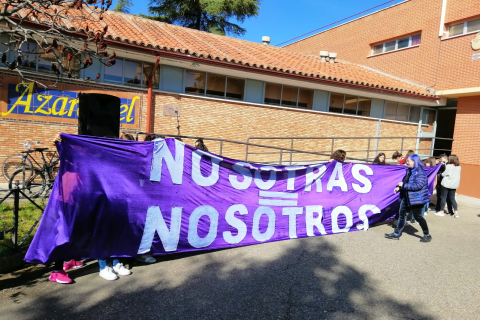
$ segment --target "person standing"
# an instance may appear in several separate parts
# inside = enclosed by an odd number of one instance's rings
[[[427,223],[421,214],[425,204],[429,202],[428,179],[419,156],[414,154],[406,158],[406,164],[408,167],[405,175],[402,181],[398,183],[397,187],[394,189],[394,193],[400,192],[400,201],[399,216],[396,228],[392,234],[385,234],[385,238],[390,239],[397,240],[400,238],[407,219],[407,212],[411,212],[416,220],[420,225],[423,231],[424,235],[419,242],[430,242],[432,238],[429,232]]]
[[[448,208],[448,212],[453,214],[455,218],[459,218],[458,211],[458,207],[455,198],[456,189],[458,189],[460,183],[461,169],[459,160],[456,155],[450,155],[448,158],[448,163],[445,167],[445,171],[441,174],[443,178],[441,182],[442,188],[441,192],[442,192],[441,198],[440,209],[444,208],[446,201]],[[438,216],[444,216],[444,212],[441,211],[434,213]]]
[[[414,152],[416,151],[411,150],[410,149],[407,153],[405,158],[399,161],[399,164],[402,165],[406,165],[406,161],[408,157],[416,153]]]
[[[392,160],[394,160],[389,164],[394,165],[398,165],[400,161],[401,161],[403,156],[400,152],[396,151],[395,151],[392,156]]]
[[[384,165],[386,164],[385,159],[386,158],[385,153],[379,153],[375,158],[372,164],[379,165]]]
[[[437,174],[436,181],[436,196],[437,196],[435,208],[430,211],[433,211],[437,216],[437,212],[439,212],[443,213],[444,209],[444,207],[441,208],[442,187],[441,183],[443,179],[442,173],[445,171],[445,167],[447,162],[448,162],[448,157],[446,154],[442,154],[438,157],[438,162],[436,163],[441,165],[441,166]]]

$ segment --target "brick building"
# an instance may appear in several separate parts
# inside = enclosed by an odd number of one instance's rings
[[[351,157],[373,158],[373,152],[415,149],[427,155],[432,149],[430,140],[420,138],[434,136],[436,108],[447,103],[423,85],[364,66],[342,60],[324,59],[320,56],[193,30],[128,15],[107,11],[99,25],[108,24],[107,42],[110,50],[115,50],[118,58],[115,66],[109,68],[97,63],[78,74],[78,79],[62,78],[57,87],[44,89],[29,83],[21,84],[18,75],[4,68],[0,69],[0,133],[0,161],[20,150],[24,139],[50,141],[57,132],[76,133],[77,127],[78,93],[99,92],[117,95],[122,99],[121,114],[121,132],[147,131],[166,134],[177,134],[179,124],[181,134],[226,139],[244,142],[251,137],[298,137],[294,149],[315,151],[342,148],[348,150]],[[51,74],[52,59],[33,43],[28,43],[24,51],[33,53],[24,57],[22,72],[30,78],[46,83],[53,83],[55,79]],[[398,137],[407,139],[392,139],[336,140],[334,145],[325,140],[302,140],[301,137]],[[224,144],[222,152],[227,157],[244,159],[246,148],[234,144]],[[160,56],[160,66],[154,77],[151,96],[147,91],[146,77],[151,71],[157,56]],[[278,154],[249,156],[248,161],[278,161]],[[273,141],[256,140],[256,143],[291,147],[282,140]],[[294,154],[293,161],[309,160],[303,154]],[[211,152],[219,152],[219,145],[209,145]],[[387,112],[392,106],[396,111],[393,117]],[[370,143],[371,152],[368,156],[364,151]],[[84,30],[79,27],[75,30],[81,34]],[[11,51],[8,58],[14,59]],[[99,72],[100,79],[94,80]]]
[[[426,87],[438,97],[448,99],[445,106],[439,106],[436,124],[436,137],[454,138],[452,147],[438,140],[435,149],[450,149],[459,156],[462,166],[462,179],[459,193],[480,198],[480,189],[476,186],[480,176],[480,168],[476,152],[480,149],[480,134],[477,129],[480,119],[480,50],[480,2],[476,0],[407,0],[390,7],[359,18],[285,46],[286,49],[307,54],[318,54],[320,50],[338,53],[342,60],[368,67]],[[393,114],[395,110],[388,107],[387,113]]]

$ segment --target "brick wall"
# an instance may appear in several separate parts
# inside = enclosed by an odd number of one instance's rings
[[[319,140],[301,139],[301,137],[374,137],[376,133],[378,120],[312,112],[303,110],[283,109],[267,106],[261,106],[208,99],[165,94],[157,94],[155,98],[155,124],[154,131],[158,133],[177,134],[177,117],[164,116],[162,111],[164,105],[173,105],[180,108],[180,135],[220,138],[242,142],[246,142],[249,137],[299,137],[294,141],[293,149],[300,150],[321,152],[330,154],[332,146],[331,140]],[[382,120],[380,135],[386,137],[412,137],[417,135],[417,124],[407,124]],[[354,150],[366,150],[368,146],[368,139],[341,139],[335,141],[333,149],[344,149],[349,151],[349,157],[364,158],[368,155],[364,152],[354,152]],[[249,155],[248,160],[254,162],[278,161],[280,157],[280,151],[255,147],[249,147],[249,152],[276,152],[274,155]],[[229,157],[239,159],[245,159],[245,146],[226,143],[222,146],[223,154]],[[261,139],[249,141],[257,144],[291,148],[291,140],[274,140]],[[401,146],[400,140],[391,139],[387,141],[381,140],[380,148],[388,150],[400,150]],[[312,160],[313,155],[295,154],[291,157],[294,162]],[[219,142],[205,142],[212,152],[218,153],[220,149]],[[404,149],[415,148],[415,139],[405,140]],[[375,140],[370,140],[370,148],[374,150]],[[326,157],[314,157],[314,160],[325,160]],[[290,154],[286,154],[283,158],[290,160]],[[193,140],[184,140],[193,145]],[[370,157],[375,156],[371,152]]]
[[[292,44],[286,47],[289,50],[311,54],[318,55],[320,50],[325,50],[338,53],[338,59],[360,64],[439,90],[472,87],[478,87],[480,60],[472,61],[472,55],[471,40],[475,38],[475,33],[441,41],[438,36],[442,4],[442,0],[412,0],[407,2],[365,17]],[[372,44],[414,33],[422,32],[421,46],[370,57]],[[480,2],[476,0],[448,0],[445,23],[448,23],[480,15]]]
[[[453,148],[452,152],[458,156],[461,163],[468,164],[477,165],[479,164],[478,155],[478,150],[480,150],[480,132],[478,129],[480,125],[480,96],[475,97],[469,97],[459,98],[457,106],[457,111],[455,124]]]

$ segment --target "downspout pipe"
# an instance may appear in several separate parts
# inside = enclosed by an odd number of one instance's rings
[[[447,0],[443,0],[442,7],[440,23],[439,30],[439,37],[442,37],[444,32],[444,27],[446,11],[447,4]]]
[[[149,75],[147,80],[148,84],[147,99],[147,117],[146,132],[150,133],[151,131],[151,122],[152,116],[151,112],[152,108],[152,89],[153,77],[158,66],[160,61],[160,56],[157,56],[156,59],[154,66]]]

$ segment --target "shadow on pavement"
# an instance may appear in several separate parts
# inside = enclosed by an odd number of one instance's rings
[[[76,318],[153,319],[359,319],[382,318],[433,319],[412,305],[398,301],[390,297],[365,274],[349,264],[338,260],[336,247],[322,239],[299,239],[273,246],[262,248],[263,255],[254,255],[248,247],[212,252],[167,256],[164,260],[149,266],[134,267],[132,276],[110,282],[89,276],[94,282],[63,286],[52,284],[51,288],[28,303],[17,304],[10,317],[49,319],[67,316]],[[77,279],[97,271],[95,262],[75,273]],[[18,300],[24,293],[20,287],[9,299]],[[279,251],[272,254],[274,258],[264,258],[275,250]],[[369,248],[359,248],[359,253]],[[390,262],[385,262],[386,269]]]

